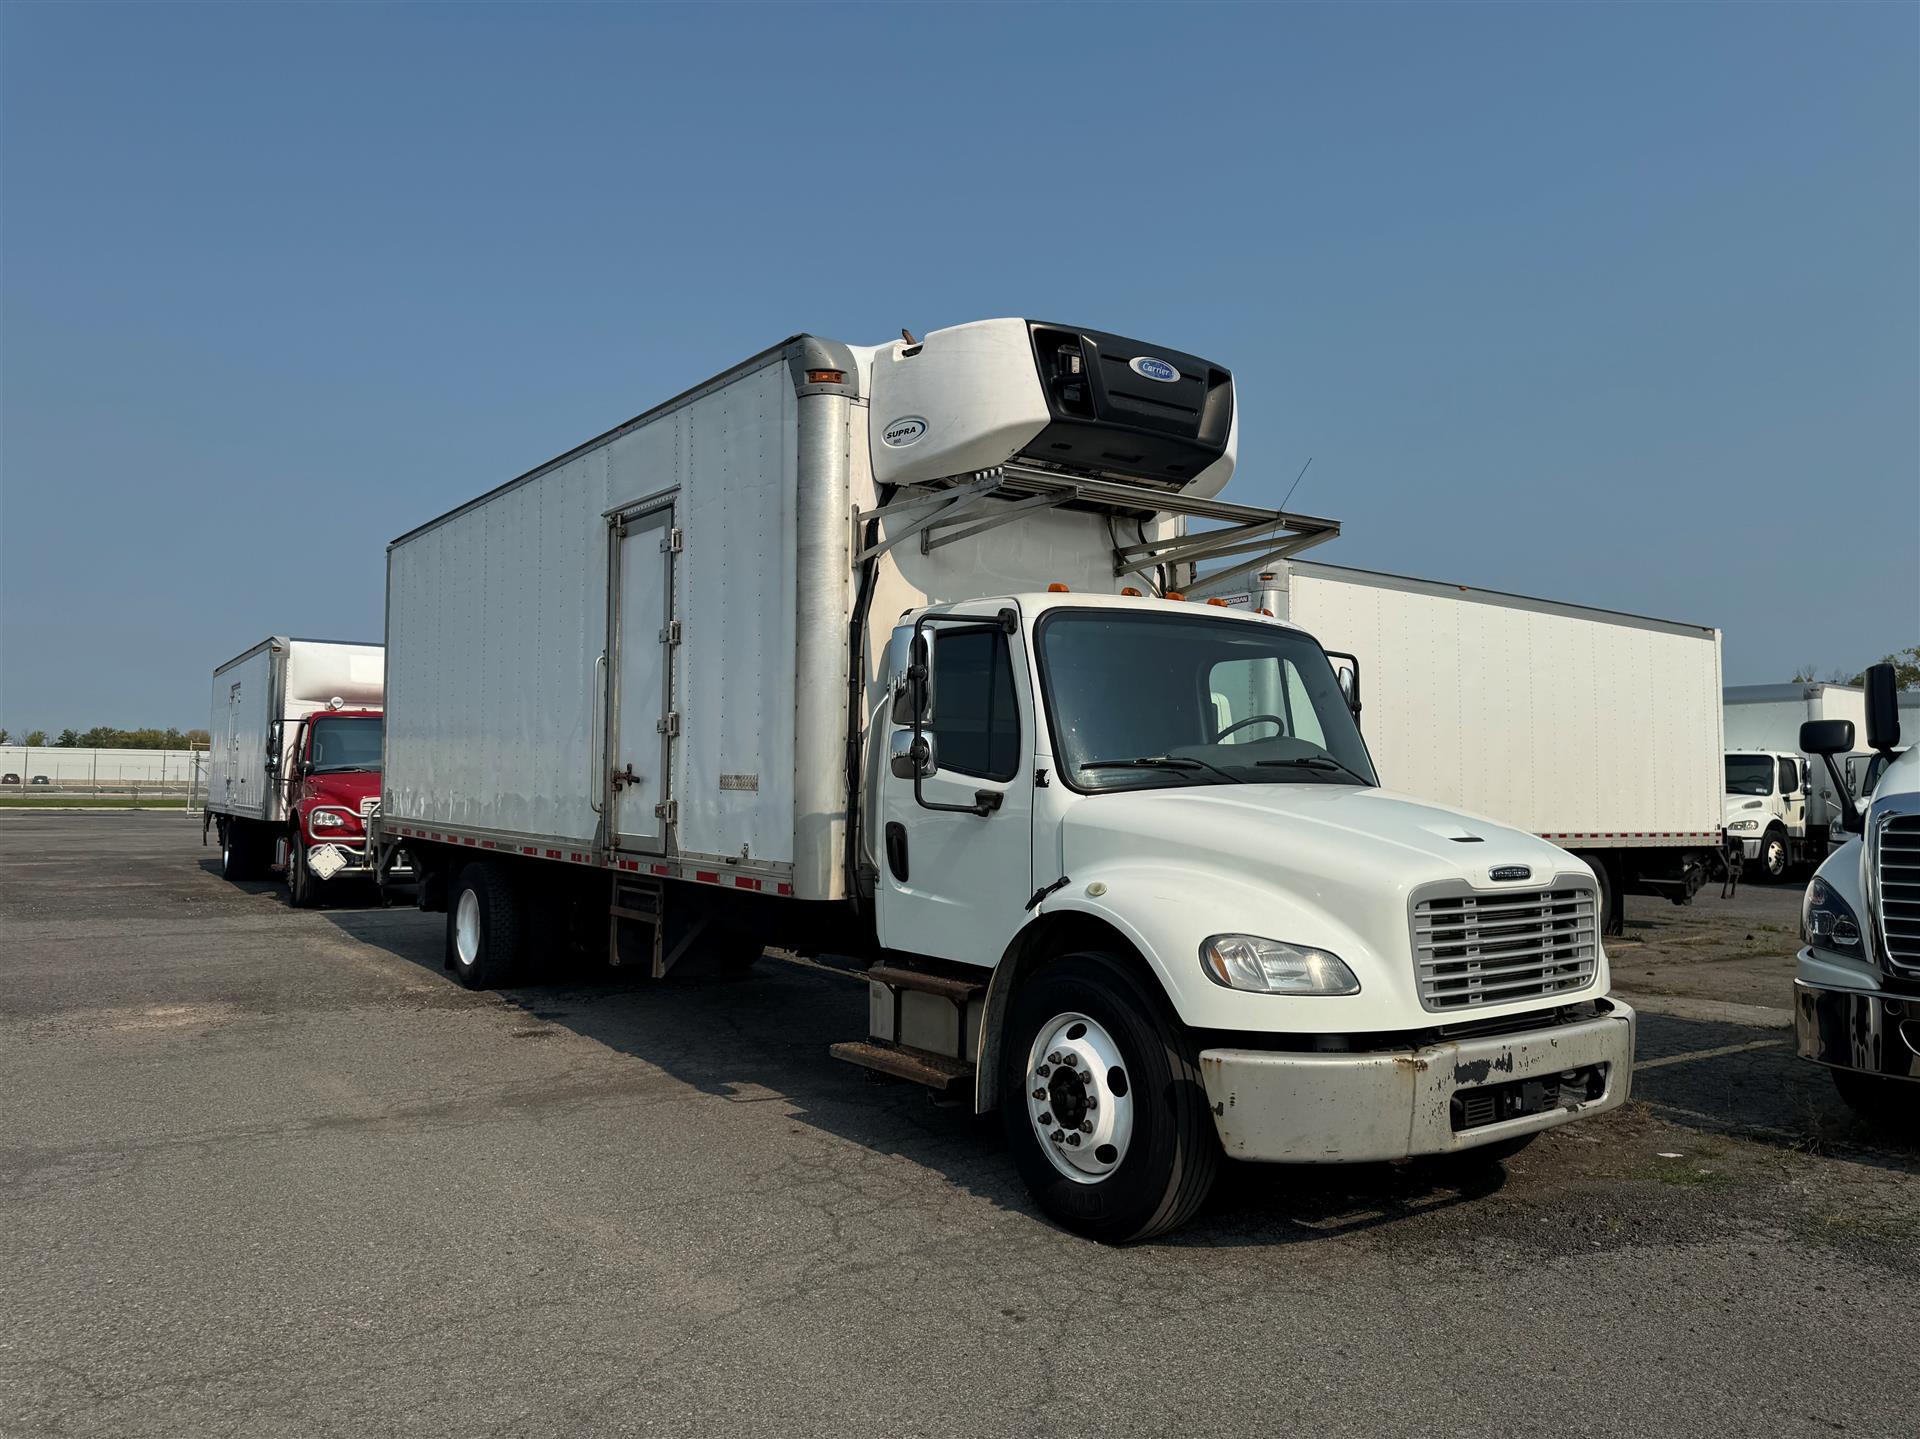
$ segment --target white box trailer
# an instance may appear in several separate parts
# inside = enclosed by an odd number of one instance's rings
[[[271,636],[214,669],[211,689],[205,825],[219,827],[224,872],[237,879],[263,872],[271,862],[275,838],[287,821],[288,748],[303,718],[324,710],[379,710],[384,698],[384,658],[382,645]]]
[[[1685,904],[1721,861],[1721,638],[1718,629],[1467,586],[1303,561],[1241,567],[1204,578],[1188,592],[1270,612],[1306,627],[1333,651],[1351,652],[1364,672],[1363,733],[1385,783],[1451,808],[1483,814],[1561,845],[1585,858],[1612,893],[1610,932],[1618,932],[1618,896],[1651,892]]]
[[[1441,1153],[1505,1154],[1542,1129],[1623,1103],[1631,1080],[1632,1012],[1609,997],[1595,877],[1581,861],[1536,837],[1380,790],[1326,653],[1299,627],[1177,600],[1173,571],[1214,554],[1297,549],[1338,533],[1334,522],[1236,505],[1217,497],[1234,466],[1237,414],[1231,374],[1203,358],[1073,326],[998,319],[868,348],[797,336],[395,540],[389,548],[384,795],[372,832],[377,867],[410,866],[422,908],[447,911],[446,965],[463,984],[489,987],[568,945],[665,972],[680,961],[748,964],[767,945],[869,958],[869,1035],[835,1047],[838,1057],[1001,1110],[1015,1162],[1039,1203],[1069,1227],[1115,1241],[1162,1232],[1194,1212],[1222,1158],[1356,1162]]]
[[[1861,686],[1797,682],[1789,684],[1729,686],[1723,692],[1725,752],[1725,815],[1730,839],[1740,842],[1750,871],[1770,880],[1783,880],[1795,866],[1820,863],[1844,832],[1839,822],[1852,798],[1835,788],[1825,764],[1799,749],[1800,726],[1807,721],[1845,720],[1863,737],[1866,731],[1866,696]]]

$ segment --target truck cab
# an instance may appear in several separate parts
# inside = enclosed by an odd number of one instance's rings
[[[867,822],[881,950],[944,966],[953,982],[990,970],[977,1018],[946,1021],[897,965],[876,973],[872,1010],[879,1044],[976,1061],[981,1108],[1000,1105],[1016,1161],[1044,1207],[1105,1238],[1135,1235],[1216,1152],[1238,1160],[1364,1162],[1432,1155],[1512,1153],[1540,1130],[1621,1105],[1629,1092],[1634,1016],[1609,990],[1594,873],[1546,840],[1383,789],[1356,721],[1359,682],[1303,630],[1259,614],[1167,598],[1072,594],[1059,588],[922,608],[902,619],[887,650],[891,700],[875,711],[869,751],[878,757]],[[1154,1098],[1172,1093],[1198,1134],[1184,1151]]]
[[[378,709],[337,705],[300,717],[285,745],[286,832],[283,838],[285,873],[290,904],[298,909],[318,905],[328,886],[372,875],[367,844],[367,823],[378,808],[382,776],[383,712]]]
[[[1770,882],[1782,881],[1793,866],[1814,857],[1809,852],[1808,800],[1811,790],[1808,762],[1802,755],[1765,751],[1738,751],[1725,754],[1725,823],[1729,838],[1739,842],[1748,868]]]
[[[1794,990],[1796,1039],[1799,1056],[1827,1068],[1842,1099],[1871,1122],[1911,1134],[1920,1131],[1920,753],[1899,747],[1900,727],[1891,666],[1875,666],[1867,672],[1866,742],[1881,764],[1869,798],[1844,817],[1845,838],[1811,878],[1802,907],[1802,945],[1797,954]],[[1848,720],[1807,722],[1800,737],[1803,748],[1824,758],[1840,784],[1836,758],[1853,749],[1853,724]]]

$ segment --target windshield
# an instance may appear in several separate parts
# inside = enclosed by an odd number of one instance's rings
[[[1774,765],[1771,755],[1729,755],[1725,757],[1726,794],[1766,796],[1773,792]]]
[[[1134,611],[1060,610],[1046,617],[1039,630],[1040,666],[1060,777],[1077,790],[1098,791],[1232,783],[1378,784],[1374,771],[1327,657],[1314,640],[1294,630],[1171,610],[1163,615]]]
[[[317,773],[359,771],[379,772],[382,767],[382,718],[362,716],[319,719],[313,723],[310,753],[311,771]]]

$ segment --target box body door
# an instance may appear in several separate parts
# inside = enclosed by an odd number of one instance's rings
[[[610,760],[607,797],[608,833],[616,848],[652,853],[666,851],[671,812],[670,775],[673,707],[672,642],[673,557],[677,542],[671,505],[612,523],[612,655],[606,753]]]

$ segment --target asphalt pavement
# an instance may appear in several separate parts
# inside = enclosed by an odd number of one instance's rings
[[[9,1435],[1048,1435],[1816,1434],[1913,1432],[1913,1297],[1920,1289],[1920,1153],[1859,1127],[1778,1026],[1792,934],[1730,941],[1721,984],[1708,950],[1653,931],[1674,916],[1636,899],[1615,963],[1622,989],[1649,991],[1635,1100],[1619,1113],[1553,1132],[1499,1171],[1471,1179],[1425,1168],[1234,1169],[1199,1220],[1162,1242],[1110,1250],[1063,1233],[1035,1214],[1015,1180],[996,1127],[831,1060],[828,1043],[864,1034],[865,989],[844,970],[767,957],[747,979],[645,982],[612,970],[489,995],[463,991],[440,968],[442,917],[356,905],[294,913],[272,885],[222,882],[195,820],[176,814],[0,814],[0,1432]],[[1793,907],[1776,892],[1701,901],[1683,923],[1754,936]]]

